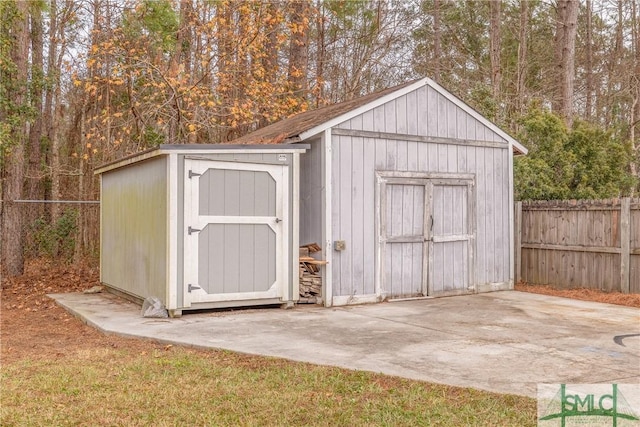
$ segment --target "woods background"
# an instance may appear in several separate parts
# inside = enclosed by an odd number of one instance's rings
[[[105,162],[164,143],[216,143],[230,140],[295,113],[364,95],[425,75],[434,79],[520,140],[531,152],[515,162],[517,199],[610,198],[637,194],[640,108],[640,0],[518,0],[464,1],[435,0],[373,1],[317,0],[300,1],[150,0],[40,0],[26,1],[2,0],[0,6],[0,199],[2,267],[10,275],[21,274],[26,256],[48,255],[69,260],[96,256],[98,212],[96,206],[55,203],[23,204],[19,200],[99,200],[99,189],[92,169]]]

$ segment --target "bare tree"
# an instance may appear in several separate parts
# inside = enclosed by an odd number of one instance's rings
[[[490,0],[490,51],[491,73],[491,80],[493,91],[494,100],[499,101],[501,94],[501,81],[502,77],[501,62],[501,0]]]
[[[575,72],[575,48],[579,2],[578,0],[558,0],[556,5],[557,19],[555,38],[556,48],[556,79],[557,83],[556,94],[554,101],[554,110],[564,117],[565,120],[569,125],[572,121]]]
[[[529,17],[530,11],[528,6],[528,0],[520,0],[519,26],[517,59],[516,82],[515,110],[520,114],[522,114],[526,105],[526,79],[528,68],[528,37]]]
[[[434,40],[433,51],[434,71],[434,75],[433,77],[435,81],[440,82],[441,80],[440,72],[441,64],[441,40],[442,36],[441,27],[441,13],[440,0],[434,0],[433,15],[433,24]]]
[[[593,111],[593,95],[594,89],[593,66],[593,24],[592,20],[593,16],[592,4],[592,0],[586,0],[586,29],[587,33],[586,48],[585,79],[585,119],[590,121]]]

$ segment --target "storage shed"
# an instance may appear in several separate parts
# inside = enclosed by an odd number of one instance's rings
[[[323,301],[326,306],[373,302],[391,299],[453,295],[512,289],[514,281],[513,184],[513,154],[526,154],[527,150],[512,137],[432,80],[426,78],[354,100],[303,113],[266,127],[233,142],[237,144],[282,140],[286,143],[307,143],[311,148],[301,156],[300,179],[300,242],[320,242],[323,250],[320,256],[328,263],[323,268]]]
[[[423,79],[360,98],[299,114],[226,144],[202,145],[167,145],[103,166],[95,172],[101,175],[101,282],[137,299],[158,295],[173,315],[192,309],[295,302],[299,297],[299,244],[316,242],[323,249],[314,255],[322,262],[322,302],[326,306],[383,301],[387,299],[441,296],[511,289],[514,281],[513,252],[513,154],[526,154],[526,149],[505,132],[430,79]]]
[[[293,302],[297,299],[298,253],[298,203],[300,154],[309,146],[302,144],[245,146],[215,144],[211,145],[165,145],[103,166],[95,171],[101,177],[101,230],[100,281],[112,289],[138,300],[153,296],[160,298],[173,317],[185,310]]]

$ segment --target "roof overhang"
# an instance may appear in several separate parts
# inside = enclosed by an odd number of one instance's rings
[[[296,144],[188,144],[163,144],[155,148],[130,155],[102,165],[94,170],[94,174],[97,175],[126,166],[160,156],[172,154],[205,155],[214,153],[237,154],[247,153],[258,154],[283,153],[283,154],[304,152],[310,148],[310,144],[302,144],[298,143]]]

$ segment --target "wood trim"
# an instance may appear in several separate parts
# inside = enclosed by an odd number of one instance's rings
[[[382,242],[385,243],[422,243],[426,241],[424,235],[408,235],[406,236],[398,236],[390,237],[386,238],[382,237]]]
[[[282,303],[281,298],[261,298],[263,299],[243,300],[220,301],[210,302],[194,302],[188,310],[194,310],[211,309],[222,308],[241,307],[254,306],[281,305]]]
[[[407,141],[439,144],[456,145],[490,148],[505,149],[509,149],[509,143],[449,138],[402,134],[382,132],[370,131],[352,130],[348,129],[335,128],[331,130],[333,135],[357,137],[375,139],[381,139]]]
[[[576,245],[560,245],[540,243],[522,243],[522,249],[528,249],[551,250],[563,251],[582,252],[598,253],[621,254],[621,249],[617,247],[592,247]]]
[[[463,241],[470,241],[473,236],[470,234],[466,234],[464,235],[452,235],[444,236],[432,237],[433,242],[436,243],[443,243]],[[467,229],[469,229],[469,224],[467,224]]]
[[[290,218],[290,202],[292,195],[290,185],[290,170],[288,165],[280,165],[280,171],[281,175],[280,192],[276,192],[276,201],[277,205],[281,206],[281,229],[282,237],[280,241],[281,245],[279,252],[276,249],[276,273],[280,267],[282,280],[280,292],[283,302],[288,302],[293,300],[292,290],[291,269],[291,254],[289,245],[290,241],[291,224],[292,218]]]
[[[381,296],[382,294],[382,287],[384,275],[384,247],[385,243],[383,238],[386,234],[384,227],[386,223],[386,212],[382,212],[382,207],[385,206],[386,200],[386,182],[381,179],[380,175],[376,174],[375,177],[375,209],[374,218],[376,233],[376,246],[375,255],[376,259],[375,270],[375,274],[374,278],[375,282],[374,286],[376,295]]]
[[[292,226],[292,243],[290,248],[291,252],[291,260],[290,267],[292,276],[290,285],[292,294],[289,300],[298,301],[300,297],[299,286],[299,270],[300,222],[300,154],[296,152],[293,156],[292,174],[293,172],[292,205],[293,217],[291,218]]]
[[[230,162],[242,164],[255,164],[278,165],[291,165],[292,161],[288,158],[284,161],[273,160],[275,161],[235,158],[231,159],[215,158],[206,157],[205,155],[197,156],[189,155],[185,155],[184,158],[190,160],[215,161]],[[290,155],[289,153],[258,153],[261,154],[283,154]],[[213,154],[232,154],[230,153],[210,153]],[[251,154],[257,154],[255,153],[248,153]],[[292,154],[295,156],[297,153]]]
[[[195,144],[191,145],[185,144],[175,144],[173,145],[165,145],[138,153],[127,156],[102,165],[94,169],[94,175],[96,175],[146,160],[160,155],[181,154],[191,155],[218,154],[276,154],[278,153],[289,154],[304,152],[310,148],[309,144],[270,144],[248,145],[214,144]]]
[[[631,235],[630,212],[630,198],[624,198],[621,200],[620,211],[620,232],[621,246],[620,250],[621,255],[620,272],[620,288],[622,293],[628,294],[630,290],[630,243]]]
[[[508,201],[507,205],[509,210],[508,212],[509,232],[509,280],[512,284],[517,282],[517,277],[520,271],[516,271],[516,266],[520,261],[518,258],[520,253],[516,254],[516,247],[519,243],[520,235],[516,236],[515,224],[517,219],[516,215],[521,215],[521,204],[519,213],[514,211],[514,189],[515,185],[514,178],[514,160],[513,156],[508,156]],[[510,140],[511,153],[513,152],[512,143]],[[516,239],[518,239],[518,243],[516,243]]]
[[[522,247],[522,202],[516,202],[515,206],[514,235],[515,236],[514,245],[512,249],[514,251],[515,263],[514,270],[515,268],[515,283],[519,283],[521,281],[522,259],[522,255],[521,251]]]
[[[476,263],[475,259],[476,253],[476,240],[477,232],[476,228],[477,220],[476,190],[475,181],[473,180],[468,183],[467,195],[468,199],[468,226],[467,231],[469,234],[468,253],[469,263],[468,261],[469,277],[469,286],[477,291],[476,284]]]
[[[580,211],[619,211],[621,207],[617,206],[577,206],[579,205],[572,206],[568,205],[566,206],[551,206],[549,207],[528,205],[527,203],[523,203],[522,208],[523,212],[530,211],[573,211],[571,212]]]
[[[364,295],[357,295],[337,296],[333,297],[333,305],[336,306],[356,305],[358,304],[375,303],[379,302],[383,299],[379,295],[373,294],[366,294]]]
[[[375,173],[388,183],[398,183],[403,184],[408,182],[412,184],[415,182],[409,180],[416,180],[414,185],[424,185],[424,182],[418,180],[429,180],[437,184],[458,185],[469,185],[470,180],[474,185],[475,181],[475,174],[465,173],[448,173],[426,172],[389,171],[385,170],[379,170]]]
[[[183,260],[178,260],[178,219],[179,215],[178,198],[178,158],[177,154],[172,154],[167,157],[166,165],[167,175],[167,251],[167,265],[166,269],[167,281],[167,309],[172,310],[178,309],[178,262],[183,262]]]
[[[323,164],[324,181],[322,203],[322,210],[324,217],[323,229],[324,245],[324,258],[328,263],[322,267],[323,297],[325,307],[331,307],[333,303],[332,272],[333,272],[333,245],[332,240],[333,236],[332,229],[332,198],[333,194],[332,185],[333,174],[332,165],[332,142],[330,129],[326,129],[324,133],[322,141],[324,144],[322,155],[325,159],[320,163]]]

